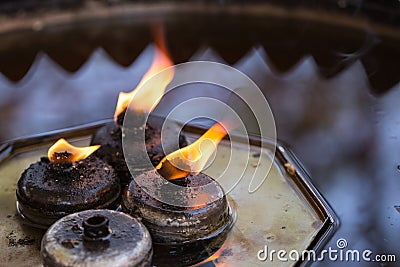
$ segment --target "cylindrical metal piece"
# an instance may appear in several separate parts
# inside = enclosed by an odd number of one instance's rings
[[[190,201],[196,196],[197,206],[189,207],[175,206],[163,203],[148,194],[138,185],[136,181],[140,181],[145,188],[156,187],[152,179],[157,173],[153,170],[144,173],[135,178],[130,184],[126,192],[123,196],[122,206],[124,211],[134,216],[140,217],[152,235],[155,258],[153,262],[156,266],[187,266],[201,261],[208,257],[218,249],[223,244],[234,221],[234,215],[232,210],[229,206],[226,197],[221,186],[210,177],[204,174],[190,175],[181,182],[186,188],[187,196],[180,196]],[[209,191],[203,190],[201,186],[206,184],[216,186],[214,191],[223,196],[212,202],[206,202],[202,203],[200,199],[208,199],[207,195]],[[160,194],[164,194],[162,189],[156,191]]]
[[[66,216],[58,221],[49,228],[42,240],[41,252],[44,267],[84,266],[89,267],[93,266],[134,267],[151,266],[152,256],[152,244],[149,232],[140,221],[125,214],[120,212],[108,210],[88,210]]]
[[[41,161],[33,164],[22,174],[18,182],[18,186],[16,191],[18,211],[22,217],[34,225],[46,228],[62,217],[69,214],[89,209],[115,209],[119,206],[121,189],[120,182],[113,169],[109,164],[94,156],[90,156],[86,159],[71,163],[52,163],[46,158],[42,158]]]
[[[134,157],[138,155],[137,151],[140,149],[141,143],[137,143],[137,140],[129,140],[132,142],[130,146],[135,148],[133,154],[124,156],[122,141],[122,130],[123,114],[118,115],[118,123],[112,122],[99,129],[93,136],[91,141],[91,145],[101,145],[100,149],[94,152],[94,154],[105,161],[112,166],[113,166],[123,185],[128,184],[131,180],[131,175],[127,165],[125,157]],[[142,134],[141,131],[145,130],[145,148],[151,162],[155,167],[165,156],[165,155],[161,141],[161,127],[162,123],[161,118],[153,118],[144,125],[136,128],[125,129],[125,131],[132,131],[138,135]],[[167,140],[173,139],[175,133],[179,135],[179,146],[183,147],[187,145],[187,142],[185,136],[179,132],[179,127],[177,126],[167,132],[170,136],[163,137]],[[138,170],[146,169],[144,166],[135,166]],[[139,128],[143,128],[143,130],[139,130]],[[142,140],[138,136],[138,140]],[[139,157],[143,157],[140,154]]]

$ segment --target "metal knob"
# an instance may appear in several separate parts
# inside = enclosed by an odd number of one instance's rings
[[[108,238],[111,232],[110,228],[109,227],[109,219],[106,217],[100,214],[96,214],[84,220],[83,221],[82,226],[83,224],[84,233],[83,237],[87,240],[93,241],[104,240]]]

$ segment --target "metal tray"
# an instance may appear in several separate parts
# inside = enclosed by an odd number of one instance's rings
[[[311,261],[303,260],[282,262],[277,259],[260,261],[257,256],[258,252],[268,246],[269,251],[274,250],[297,251],[312,250],[319,251],[338,226],[338,219],[333,211],[312,183],[309,177],[293,154],[281,145],[277,145],[274,156],[274,143],[268,140],[255,137],[249,137],[250,151],[244,148],[244,142],[223,140],[217,150],[215,159],[209,168],[203,171],[213,177],[224,167],[232,149],[241,151],[240,156],[232,159],[234,161],[229,171],[234,175],[241,169],[245,169],[244,176],[228,195],[230,201],[236,209],[237,217],[235,224],[223,246],[218,253],[218,257],[213,257],[203,266],[251,266],[255,265],[284,266],[297,266],[308,265]],[[66,137],[74,144],[85,145],[89,143],[92,133],[110,120],[107,120],[13,140],[6,144],[0,145],[0,261],[5,266],[41,266],[40,249],[40,243],[43,231],[34,229],[21,220],[16,211],[16,199],[15,194],[16,184],[21,173],[32,163],[38,161],[41,156],[45,156],[48,148],[52,142],[61,137]],[[266,179],[257,191],[249,194],[248,187],[250,179],[251,168],[257,168],[257,175],[267,175]],[[192,125],[184,127],[184,131],[189,141],[196,140],[204,129]],[[267,150],[260,150],[261,141],[266,144]],[[272,166],[269,172],[267,167],[272,159]],[[243,167],[245,161],[247,165]]]

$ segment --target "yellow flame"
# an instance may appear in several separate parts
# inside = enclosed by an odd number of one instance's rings
[[[55,163],[68,162],[73,162],[81,160],[86,158],[99,148],[100,148],[100,145],[91,146],[87,147],[76,147],[68,143],[65,139],[61,138],[53,145],[49,148],[48,153],[48,157],[50,161]],[[69,155],[61,155],[64,153]]]
[[[169,154],[163,158],[156,168],[163,177],[169,180],[183,178],[192,173],[198,173],[203,170],[209,158],[211,157],[219,143],[228,133],[221,123],[216,123],[204,134],[200,138],[190,145]]]
[[[123,92],[120,92],[114,116],[114,120],[117,121],[118,115],[124,112],[132,100],[134,103],[132,106],[133,110],[141,112],[146,112],[150,113],[159,102],[167,86],[173,78],[174,74],[174,69],[170,67],[174,65],[167,51],[163,34],[161,30],[157,32],[156,41],[157,48],[156,48],[152,64],[139,83],[132,91],[127,93]],[[167,68],[169,69],[164,71],[157,81],[157,84],[152,84],[151,89],[143,86],[151,77]]]

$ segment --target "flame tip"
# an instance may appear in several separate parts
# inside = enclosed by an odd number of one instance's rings
[[[56,163],[69,162],[73,162],[81,160],[86,158],[101,147],[100,145],[96,145],[85,147],[76,147],[72,145],[66,140],[63,138],[61,138],[49,148],[48,153],[48,158],[51,162]],[[68,153],[69,155],[60,156],[56,156],[57,153]]]
[[[127,93],[123,92],[120,92],[117,103],[114,115],[114,120],[117,121],[119,115],[130,106],[130,103],[134,100],[134,104],[133,109],[138,112],[146,112],[150,113],[161,99],[167,86],[171,81],[174,75],[174,70],[167,71],[162,75],[161,79],[156,86],[153,86],[151,91],[143,86],[148,80],[158,73],[173,66],[173,62],[167,50],[164,35],[162,29],[158,29],[155,33],[154,39],[156,44],[152,64],[142,78],[137,86],[132,91]]]
[[[185,147],[175,151],[169,154],[162,159],[156,168],[161,175],[168,180],[173,180],[186,177],[191,173],[199,174],[204,169],[209,159],[213,154],[219,143],[227,134],[227,131],[221,123],[217,122],[205,133],[201,137],[191,144]],[[212,142],[203,142],[207,140]]]

